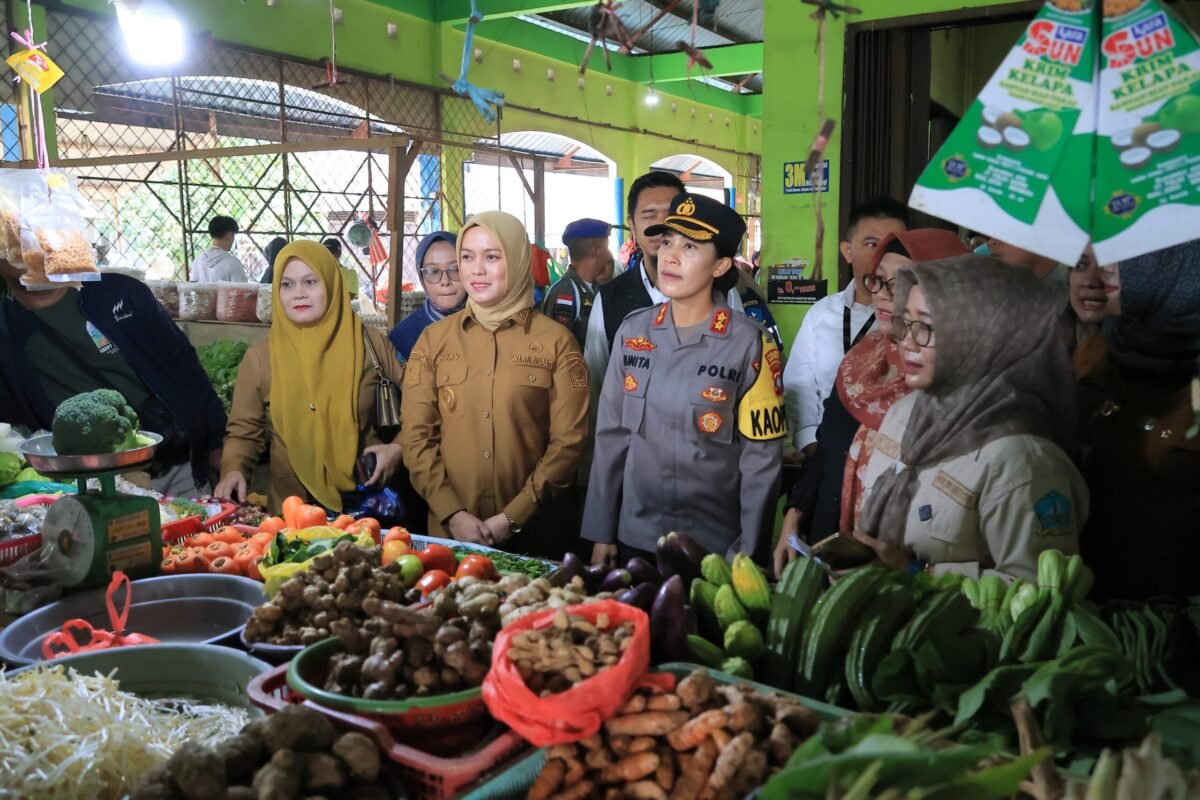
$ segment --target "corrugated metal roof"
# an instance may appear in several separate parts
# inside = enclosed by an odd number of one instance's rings
[[[498,146],[523,152],[558,158],[563,156],[575,148],[580,148],[571,155],[573,161],[584,163],[608,164],[608,160],[598,150],[560,135],[536,132],[515,132],[513,133],[501,133]]]
[[[661,159],[651,165],[651,169],[662,170],[681,174],[687,171],[699,162],[701,163],[691,170],[693,176],[699,177],[722,178],[729,177],[728,173],[712,162],[697,156],[683,155],[678,155]]]

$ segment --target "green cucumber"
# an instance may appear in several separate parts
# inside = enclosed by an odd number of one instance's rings
[[[687,644],[690,657],[698,664],[715,669],[720,669],[727,656],[719,647],[701,636],[695,635],[688,635]]]
[[[805,634],[796,671],[799,691],[810,697],[822,697],[827,687],[827,681],[832,666],[840,656],[851,631],[850,626],[874,595],[887,573],[879,568],[865,567],[853,571],[836,582],[831,589],[821,596],[813,610],[813,619]]]
[[[715,611],[718,588],[704,579],[697,578],[692,581],[689,594],[689,600],[695,610],[701,633],[712,642],[720,641],[721,633],[721,628]]]
[[[721,631],[725,630],[734,622],[742,620],[749,621],[750,617],[748,613],[738,600],[731,585],[723,585],[717,591],[714,602],[714,609]]]
[[[766,676],[770,685],[790,689],[794,667],[798,657],[804,630],[825,584],[825,574],[815,562],[807,558],[799,558],[789,563],[783,572],[771,598],[771,612],[767,627]]]
[[[915,599],[910,591],[900,585],[882,589],[869,603],[862,615],[865,622],[855,630],[850,640],[845,667],[846,684],[860,710],[871,711],[878,705],[870,687],[876,668],[889,649],[897,631],[908,620],[916,605]]]
[[[702,578],[715,586],[732,585],[732,569],[730,565],[722,555],[711,552],[702,559],[700,567]]]

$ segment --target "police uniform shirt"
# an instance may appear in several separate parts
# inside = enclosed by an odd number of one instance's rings
[[[958,572],[974,578],[988,572],[1029,581],[1036,580],[1038,555],[1044,550],[1055,549],[1071,555],[1079,551],[1079,533],[1087,519],[1090,493],[1081,474],[1060,447],[1045,438],[1021,434],[993,440],[980,449],[920,470],[906,523],[903,545],[920,559],[934,565],[933,573]],[[872,487],[885,471],[900,468],[900,445],[918,394],[911,394],[891,407],[876,438],[875,449],[866,469],[864,503],[868,502]]]
[[[688,534],[707,551],[724,554],[744,551],[763,564],[769,554],[772,539],[766,524],[774,512],[786,421],[782,410],[779,351],[771,346],[769,364],[763,364],[763,331],[747,318],[720,302],[695,341],[681,345],[666,304],[632,313],[622,324],[615,341],[599,405],[594,456],[583,523],[583,538],[603,544],[623,543],[642,550],[654,550],[657,538],[674,529]],[[746,396],[760,386],[760,370],[765,371],[770,398],[752,409]]]
[[[596,296],[595,290],[581,278],[572,266],[568,268],[564,277],[551,286],[547,291],[541,307],[542,313],[567,327],[574,335],[582,348],[586,340],[589,319]]]

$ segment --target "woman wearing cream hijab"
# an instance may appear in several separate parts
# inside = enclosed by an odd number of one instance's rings
[[[571,492],[587,433],[588,375],[578,344],[567,329],[532,309],[534,298],[529,239],[519,219],[495,210],[470,217],[457,241],[459,274],[468,294],[467,308],[426,328],[413,348],[406,369],[402,406],[405,423],[401,439],[413,485],[430,505],[429,533],[526,553],[560,558],[576,544],[577,521]]]
[[[375,429],[375,389],[378,379],[365,344],[365,334],[388,377],[398,385],[404,374],[384,333],[364,326],[352,310],[339,266],[327,248],[315,242],[302,241],[288,245],[278,254],[273,281],[273,322],[268,338],[249,348],[239,370],[225,440],[218,496],[244,501],[248,480],[269,442],[271,447],[269,506],[276,511],[286,496],[308,496],[329,510],[341,511],[346,493],[356,490],[355,464],[360,454],[373,453],[378,464],[369,484],[385,484],[401,461],[399,444],[381,441]]]

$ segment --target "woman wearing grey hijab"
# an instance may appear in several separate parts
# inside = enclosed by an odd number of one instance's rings
[[[867,489],[855,536],[873,548],[884,565],[911,571],[958,572],[975,578],[987,572],[1033,581],[1042,550],[1078,551],[1078,532],[1088,517],[1088,489],[1068,453],[1074,452],[1076,400],[1063,319],[1066,287],[1046,285],[1030,273],[1009,267],[994,259],[971,255],[904,268],[897,275],[894,328],[903,358],[906,383],[916,391],[892,406],[885,418],[863,482]]]

